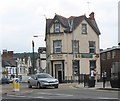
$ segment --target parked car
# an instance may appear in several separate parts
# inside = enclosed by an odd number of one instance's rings
[[[11,81],[7,78],[1,78],[1,82],[0,80],[1,84],[9,84],[10,82]]]
[[[51,76],[50,74],[44,73],[39,73],[34,75],[33,74],[30,78],[29,76],[28,83],[28,88],[32,88],[32,86],[37,86],[37,88],[48,87],[53,86],[51,87],[58,88],[59,84],[59,81]]]

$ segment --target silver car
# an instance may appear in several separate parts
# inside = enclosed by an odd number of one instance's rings
[[[50,74],[44,73],[37,73],[39,74],[32,75],[28,80],[28,88],[32,88],[32,86],[37,86],[37,88],[47,87],[52,86],[55,88],[58,88],[59,84],[59,81],[51,76]]]

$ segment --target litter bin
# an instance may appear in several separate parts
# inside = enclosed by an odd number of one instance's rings
[[[95,78],[89,77],[88,83],[88,87],[95,87],[95,81],[96,83]]]
[[[19,82],[19,78],[14,78],[12,84],[13,90],[15,91],[19,91],[20,87]]]

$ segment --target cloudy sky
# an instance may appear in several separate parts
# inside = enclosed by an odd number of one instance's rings
[[[0,44],[0,51],[4,50],[2,49],[12,50],[16,53],[17,52],[21,52],[19,53],[26,52],[32,52],[32,40],[34,40],[35,44],[35,51],[37,51],[38,47],[41,46],[45,46],[44,38],[45,34],[45,18],[53,18],[55,14],[56,13],[63,16],[67,17],[72,16],[79,16],[85,14],[86,14],[87,17],[92,11],[95,12],[95,18],[99,28],[101,32],[100,39],[100,47],[101,49],[105,49],[110,47],[115,46],[118,44],[118,1],[120,0],[0,0]],[[38,35],[40,37],[33,37],[34,35]]]

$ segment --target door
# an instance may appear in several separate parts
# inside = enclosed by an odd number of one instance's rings
[[[62,71],[58,71],[58,77],[59,83],[62,83]]]

